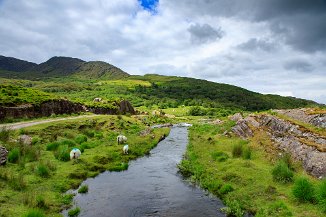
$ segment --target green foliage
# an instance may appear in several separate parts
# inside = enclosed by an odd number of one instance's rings
[[[234,144],[232,150],[232,156],[235,158],[241,157],[243,153],[243,145],[240,143],[236,143],[238,144]]]
[[[57,150],[60,145],[60,142],[55,141],[55,142],[50,143],[46,145],[46,150],[49,151],[53,151]]]
[[[10,149],[8,156],[8,162],[13,163],[17,163],[20,157],[20,150],[19,148],[15,148],[11,150]]]
[[[50,174],[49,169],[47,166],[47,165],[40,163],[36,168],[36,174],[41,177],[45,178],[49,177]]]
[[[9,184],[13,189],[17,191],[21,191],[25,189],[27,185],[23,174],[19,174],[18,176],[11,175],[11,177],[9,177],[9,181],[8,179]]]
[[[241,203],[237,200],[227,200],[226,203],[227,207],[226,208],[222,208],[221,210],[226,213],[227,216],[242,217],[245,213],[242,208],[241,205]]]
[[[324,179],[320,184],[316,190],[316,194],[318,203],[319,203],[320,207],[325,214],[326,212],[326,179]]]
[[[87,136],[80,134],[76,136],[75,141],[77,144],[80,144],[84,142],[87,142]]]
[[[227,160],[229,157],[229,155],[224,152],[218,151],[216,151],[211,154],[211,155],[214,160],[219,162],[223,162]]]
[[[70,217],[74,217],[78,216],[80,212],[80,208],[78,207],[74,208],[76,209],[72,209],[68,211],[68,216]]]
[[[10,136],[11,132],[8,128],[4,127],[3,127],[1,128],[0,129],[0,141],[5,142],[7,142]]]
[[[245,147],[243,150],[242,156],[244,160],[245,159],[247,160],[251,159],[252,153],[252,149],[249,147]]]
[[[193,116],[200,116],[205,115],[205,111],[201,108],[198,106],[194,106],[196,107],[191,107],[188,113],[188,115]]]
[[[280,160],[276,163],[276,164],[272,171],[273,180],[279,182],[283,183],[292,182],[293,180],[293,175],[294,175],[292,171],[284,161]]]
[[[45,217],[47,216],[43,213],[44,212],[38,209],[30,209],[27,213],[22,216],[25,217]]]
[[[74,194],[64,194],[61,199],[62,199],[63,204],[68,205],[70,205],[71,204],[73,200]]]
[[[301,177],[297,179],[296,179],[292,189],[293,196],[298,200],[301,202],[313,202],[314,200],[315,189],[313,185],[307,178]]]
[[[70,159],[70,153],[69,149],[70,150],[67,145],[61,145],[54,153],[55,158],[61,161],[69,161]]]
[[[82,193],[83,194],[88,192],[88,185],[83,185],[78,189],[78,193]]]
[[[228,193],[233,191],[235,189],[232,187],[233,186],[229,184],[225,184],[220,188],[219,193],[222,195],[228,194]]]
[[[36,198],[36,207],[44,209],[48,207],[46,203],[45,198],[41,195],[37,195]]]
[[[276,217],[284,217],[293,216],[292,212],[291,211],[286,205],[283,201],[278,200],[266,208],[264,209],[260,209],[256,215],[256,217],[267,217],[271,216]]]

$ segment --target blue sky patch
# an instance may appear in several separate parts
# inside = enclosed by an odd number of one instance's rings
[[[139,0],[140,3],[142,7],[146,10],[153,12],[155,12],[156,5],[158,4],[159,0]]]

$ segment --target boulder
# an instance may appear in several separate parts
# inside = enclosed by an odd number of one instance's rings
[[[5,165],[7,161],[8,152],[5,147],[1,146],[0,147],[0,165]]]
[[[32,137],[31,137],[27,135],[20,135],[18,139],[19,142],[24,145],[32,145]]]
[[[240,113],[237,113],[235,114],[230,117],[229,118],[229,119],[234,121],[238,121],[244,118],[242,116]]]
[[[236,126],[235,126],[231,129],[233,133],[234,133],[240,137],[246,139],[244,138],[252,137],[253,135],[253,133],[249,126],[247,121],[243,119],[242,119],[238,121],[237,122]]]

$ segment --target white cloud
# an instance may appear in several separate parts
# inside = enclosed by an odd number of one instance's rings
[[[167,75],[189,76],[237,85],[257,92],[268,93],[290,94],[294,96],[311,99],[326,103],[326,89],[325,85],[326,57],[322,39],[324,32],[319,29],[314,35],[313,31],[302,32],[304,25],[310,25],[316,19],[316,27],[322,23],[318,19],[324,16],[325,10],[321,7],[307,7],[307,16],[303,1],[292,9],[287,7],[294,2],[289,0],[286,8],[282,1],[278,0],[275,5],[259,3],[255,0],[238,1],[234,0],[199,1],[195,0],[183,1],[160,0],[155,13],[143,9],[137,0],[55,0],[51,1],[33,0],[29,1],[19,0],[5,0],[0,3],[0,54],[19,58],[40,63],[55,55],[76,57],[86,60],[102,60],[115,65],[132,74],[157,73]],[[285,12],[298,13],[297,18],[309,17],[307,21],[299,24]],[[297,40],[288,42],[296,36],[292,34],[297,34]],[[319,39],[318,43],[311,39]]]

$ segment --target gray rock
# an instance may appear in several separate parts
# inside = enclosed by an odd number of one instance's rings
[[[0,147],[0,165],[5,165],[7,161],[8,152],[5,147],[1,146]]]
[[[229,119],[234,121],[238,121],[244,118],[242,116],[240,113],[237,113],[233,115],[234,116],[229,117]]]
[[[19,136],[18,140],[21,144],[26,145],[32,145],[32,137],[31,137],[27,135],[22,135],[20,136]]]
[[[237,122],[236,126],[235,126],[231,129],[233,133],[235,133],[237,135],[242,138],[246,138],[251,137],[253,136],[253,132],[252,131],[248,125],[248,124],[246,120],[243,119],[238,121]]]

